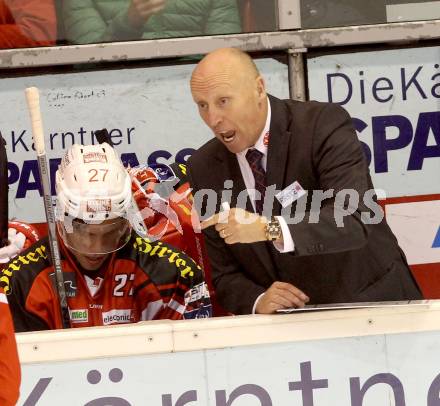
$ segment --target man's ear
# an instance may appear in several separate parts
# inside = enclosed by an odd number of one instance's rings
[[[260,74],[256,79],[257,87],[257,91],[258,97],[261,101],[261,99],[265,99],[267,95],[266,96],[265,82],[262,76]]]

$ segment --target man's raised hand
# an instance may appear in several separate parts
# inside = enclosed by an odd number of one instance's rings
[[[202,230],[212,226],[214,226],[220,237],[224,240],[226,244],[245,243],[250,243],[262,241],[266,241],[265,227],[267,223],[267,218],[240,208],[233,208],[227,211],[219,212],[201,223]]]
[[[129,6],[127,14],[129,20],[133,27],[138,28],[142,27],[151,16],[161,11],[165,7],[167,0],[131,0],[130,6]]]

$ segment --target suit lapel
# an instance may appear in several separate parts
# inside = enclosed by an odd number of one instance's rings
[[[267,186],[275,185],[277,191],[283,190],[285,186],[285,177],[289,153],[289,145],[291,136],[291,132],[287,130],[289,123],[285,108],[281,101],[271,96],[269,96],[272,111],[271,116],[270,135],[268,149],[266,174],[267,178]],[[278,200],[275,197],[274,202],[274,208],[273,212],[277,215],[281,213],[281,206]]]
[[[290,125],[289,116],[283,103],[278,99],[269,95],[269,99],[271,104],[271,115],[270,136],[268,149],[266,170],[267,186],[274,185],[279,192],[285,187],[285,178],[289,153],[289,146],[291,133],[288,129]],[[221,161],[222,169],[222,174],[226,174],[225,179],[233,179],[233,197],[232,206],[236,208],[236,200],[239,194],[246,189],[241,173],[238,161],[235,155],[231,153],[223,146],[218,152],[217,158]],[[279,214],[281,211],[281,206],[277,199],[274,200],[274,214]],[[248,196],[246,203],[246,211],[255,212]]]

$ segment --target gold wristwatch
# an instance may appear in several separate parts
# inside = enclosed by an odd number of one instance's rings
[[[282,231],[281,226],[279,222],[276,218],[272,216],[270,220],[266,223],[265,227],[265,231],[266,239],[269,241],[274,241],[280,238],[282,234]]]

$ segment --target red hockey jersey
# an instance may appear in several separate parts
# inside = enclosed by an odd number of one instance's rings
[[[142,320],[210,317],[212,312],[208,288],[206,286],[202,269],[186,254],[161,241],[152,241],[133,235],[127,245],[109,256],[104,265],[104,272],[98,272],[103,276],[94,278],[84,275],[69,252],[60,242],[62,258],[62,266],[69,310],[71,327],[85,327],[137,322]],[[63,328],[58,296],[55,286],[54,269],[50,262],[48,241],[44,239],[39,241],[10,262],[4,270],[0,280],[5,283],[16,332]]]
[[[13,326],[7,300],[2,288],[0,286],[0,349],[1,353],[0,362],[0,405],[5,406],[14,406],[18,400],[21,374],[20,376],[20,370]]]

